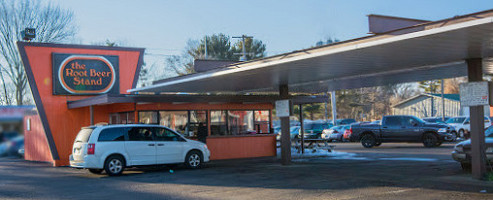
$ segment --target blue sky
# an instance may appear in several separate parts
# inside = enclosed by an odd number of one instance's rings
[[[74,11],[79,28],[78,39],[81,43],[90,44],[108,39],[121,42],[128,46],[145,47],[150,53],[167,55],[180,54],[188,39],[198,39],[207,34],[222,33],[232,36],[244,34],[252,35],[266,43],[268,55],[272,55],[313,46],[319,39],[326,39],[330,37],[345,40],[365,36],[368,31],[366,14],[379,14],[431,20],[437,20],[484,10],[493,9],[493,0],[339,0],[250,0],[246,1],[220,0],[196,1],[188,0],[132,0],[60,0],[54,1],[64,8],[68,8]]]

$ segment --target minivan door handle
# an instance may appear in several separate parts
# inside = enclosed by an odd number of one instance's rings
[[[148,144],[148,146],[155,146],[155,144]]]
[[[164,146],[164,144],[160,143],[162,144],[158,144],[158,146]]]

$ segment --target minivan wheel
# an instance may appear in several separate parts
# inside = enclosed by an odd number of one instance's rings
[[[372,135],[371,134],[367,134],[362,137],[361,142],[363,146],[363,147],[368,148],[373,148],[371,147],[375,146],[376,142],[376,138]]]
[[[203,157],[201,153],[197,151],[190,151],[186,156],[185,160],[185,164],[188,168],[195,169],[200,168],[202,165],[203,161]]]
[[[105,164],[104,169],[107,174],[111,176],[115,176],[120,175],[123,171],[125,166],[125,162],[123,158],[121,156],[117,156],[116,155],[112,156],[111,155],[108,159],[107,157]]]
[[[437,136],[432,133],[426,133],[423,137],[423,142],[424,146],[428,148],[435,147],[436,147],[437,143],[439,142]]]
[[[466,138],[465,133],[466,132],[462,129],[460,129],[458,133],[459,137],[461,137]]]
[[[93,174],[101,174],[103,170],[104,169],[89,169],[88,171]]]

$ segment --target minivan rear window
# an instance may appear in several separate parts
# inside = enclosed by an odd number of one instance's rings
[[[75,140],[75,142],[78,142],[87,143],[93,131],[93,128],[82,128],[79,132]]]

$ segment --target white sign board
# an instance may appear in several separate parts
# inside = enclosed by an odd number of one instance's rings
[[[489,97],[488,82],[484,81],[482,82],[474,82],[464,83],[460,84],[460,98],[461,106],[478,106],[489,105]]]
[[[288,100],[279,100],[275,102],[276,114],[277,117],[289,117],[290,115],[290,101]]]

